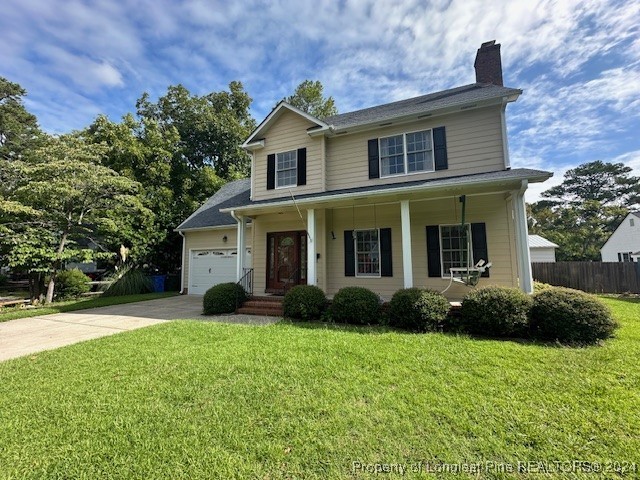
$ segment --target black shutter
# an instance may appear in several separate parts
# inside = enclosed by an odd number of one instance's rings
[[[442,127],[434,128],[433,133],[435,166],[435,170],[443,170],[448,168],[448,162],[446,141],[445,126]]]
[[[481,259],[485,260],[485,262],[489,262],[486,235],[486,227],[485,223],[471,223],[471,235],[473,255],[473,261],[474,265]],[[489,269],[482,273],[482,277],[489,277]]]
[[[297,186],[306,185],[306,148],[301,148],[297,150]]]
[[[379,152],[378,139],[376,138],[368,141],[368,152],[369,174],[369,179],[380,178],[379,167]]]
[[[380,228],[380,238],[381,270],[381,277],[393,277],[392,268],[392,247],[391,228]]]
[[[275,188],[275,154],[269,154],[267,157],[267,189],[269,190]]]
[[[439,226],[426,226],[427,246],[427,255],[428,277],[441,277],[441,262],[440,245]]]
[[[344,248],[345,252],[344,256],[345,268],[345,276],[351,277],[355,276],[355,248],[353,236],[353,230],[344,231]]]

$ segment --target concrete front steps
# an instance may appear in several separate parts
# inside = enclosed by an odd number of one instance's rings
[[[237,309],[236,313],[240,314],[270,316],[283,316],[283,297],[272,296],[266,297],[260,297],[252,296],[249,300],[244,303],[241,307]]]

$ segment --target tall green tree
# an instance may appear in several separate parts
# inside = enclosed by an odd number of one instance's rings
[[[0,76],[0,158],[7,159],[20,158],[27,151],[36,147],[42,139],[41,132],[38,126],[36,117],[26,110],[23,101],[26,91],[19,85]]]
[[[600,259],[600,249],[627,214],[629,210],[635,208],[640,200],[640,178],[631,176],[632,169],[620,163],[607,163],[600,161],[594,161],[579,166],[566,172],[562,183],[542,193],[544,199],[529,206],[530,232],[539,234],[558,244],[557,260],[591,260],[596,261]]]
[[[68,260],[86,260],[93,253],[83,246],[90,240],[111,246],[113,252],[120,243],[127,244],[133,253],[144,254],[136,251],[138,235],[153,226],[153,213],[143,205],[137,194],[140,184],[102,165],[100,160],[104,150],[101,146],[88,144],[76,135],[65,135],[60,137],[51,137],[26,160],[0,160],[1,179],[11,186],[2,190],[3,201],[0,205],[0,216],[3,220],[3,229],[0,235],[0,245],[11,267],[32,273],[48,274],[49,279],[45,301],[52,302],[57,273]]]
[[[325,98],[323,92],[323,84],[319,81],[305,80],[297,86],[293,94],[283,99],[289,104],[319,119],[323,119],[338,113],[333,97]]]

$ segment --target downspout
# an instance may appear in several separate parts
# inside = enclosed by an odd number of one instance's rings
[[[178,232],[182,238],[182,244],[183,242],[182,251],[181,276],[180,285],[180,294],[183,295],[184,293],[184,283],[185,265],[186,243],[186,238],[182,231],[178,230]]]

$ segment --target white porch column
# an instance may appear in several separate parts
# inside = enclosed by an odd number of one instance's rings
[[[528,241],[528,229],[526,211],[526,207],[524,199],[524,192],[527,186],[524,180],[522,188],[518,191],[513,192],[512,198],[515,217],[515,225],[518,273],[520,281],[520,288],[526,293],[533,293],[533,282],[529,248]]]
[[[245,237],[247,221],[247,218],[243,216],[237,216],[233,215],[237,222],[237,270],[236,281],[240,281],[244,273],[246,252],[246,241]]]
[[[307,241],[307,285],[317,285],[316,260],[316,232],[315,209],[307,209],[307,234],[308,232]]]
[[[404,287],[409,288],[413,287],[412,253],[411,244],[410,206],[408,199],[401,202],[401,222],[402,244],[402,254],[404,278]]]

